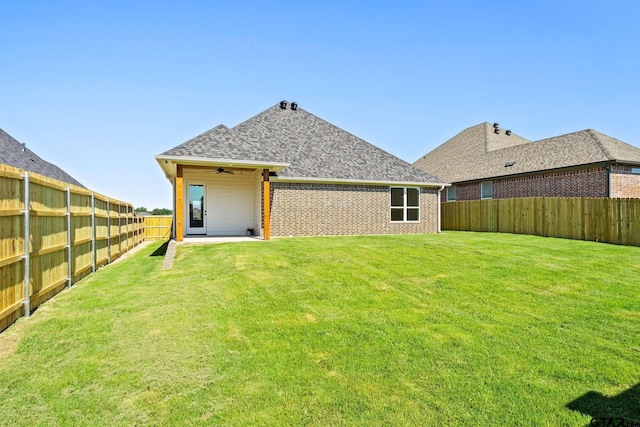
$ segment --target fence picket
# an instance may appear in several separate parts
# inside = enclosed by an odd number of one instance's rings
[[[640,199],[580,198],[550,198],[527,198],[444,202],[441,208],[443,230],[476,231],[491,231],[528,234],[551,237],[559,237],[580,240],[596,241],[623,245],[640,246]]]

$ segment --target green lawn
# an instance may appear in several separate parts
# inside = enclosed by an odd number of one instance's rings
[[[204,246],[180,246],[172,270],[161,271],[160,243],[149,246],[128,259],[104,268],[42,306],[30,319],[22,319],[0,335],[0,425],[318,425],[517,425],[536,426],[587,425],[593,416],[640,418],[640,248],[508,234],[447,232],[439,235],[306,238]]]

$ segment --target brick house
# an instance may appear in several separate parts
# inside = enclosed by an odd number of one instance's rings
[[[445,184],[433,176],[298,107],[296,103],[283,101],[231,129],[220,125],[155,157],[173,187],[174,201],[174,237],[179,241],[189,235],[207,235],[211,236],[255,234],[267,239],[273,236],[351,235],[370,234],[431,233],[439,231],[439,195]]]
[[[23,144],[19,142],[0,128],[0,164],[6,164],[26,171],[35,173],[64,182],[82,187],[85,187],[73,177],[57,166],[41,158]]]
[[[413,165],[423,170],[428,170],[446,182],[454,184],[442,192],[441,200],[446,201],[530,197],[593,197],[640,198],[640,148],[628,144],[590,129],[533,142],[500,127],[496,124],[483,123],[466,129],[416,161]]]

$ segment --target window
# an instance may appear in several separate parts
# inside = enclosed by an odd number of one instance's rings
[[[447,188],[446,195],[447,196],[446,199],[448,201],[456,201],[456,187],[454,186],[452,186]]]
[[[390,194],[391,198],[391,222],[418,222],[420,217],[419,210],[420,188],[391,188]]]
[[[486,181],[481,183],[481,199],[492,199],[492,181]]]
[[[640,167],[632,167],[631,169],[631,173],[634,174],[640,174]]]

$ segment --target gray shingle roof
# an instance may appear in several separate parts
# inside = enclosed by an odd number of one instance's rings
[[[57,166],[42,159],[22,144],[1,129],[0,130],[0,163],[5,164],[52,178],[71,184],[83,187],[83,185]]]
[[[310,179],[343,180],[355,180],[384,182],[441,183],[435,177],[300,108],[292,110],[289,105],[284,110],[277,104],[231,129],[221,125],[159,155],[263,162],[290,163],[290,166],[278,173],[278,177]]]
[[[503,128],[496,136],[493,126],[488,123],[484,123],[466,129],[416,161],[413,166],[426,169],[447,182],[460,182],[549,170],[609,161],[640,163],[640,149],[611,137],[590,129],[532,142],[515,134],[507,135]],[[513,162],[512,166],[504,166]]]

